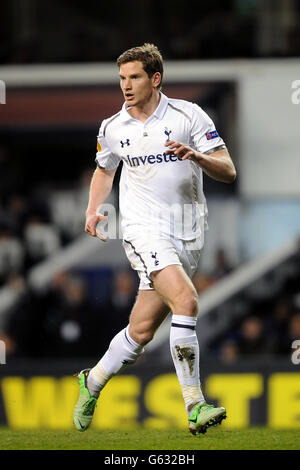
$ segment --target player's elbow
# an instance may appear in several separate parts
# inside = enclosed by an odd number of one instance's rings
[[[237,174],[236,175],[236,170],[234,166],[227,168],[226,174],[224,180],[224,182],[230,184],[234,182],[236,178]]]
[[[229,173],[229,181],[227,182],[232,183],[235,181],[237,174],[235,168],[233,168]]]

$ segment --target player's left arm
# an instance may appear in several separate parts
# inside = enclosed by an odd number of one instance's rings
[[[165,145],[168,147],[166,154],[173,154],[182,160],[190,159],[197,163],[207,175],[216,180],[231,184],[236,178],[236,170],[228,151],[224,144],[220,146],[202,153],[182,143],[173,141],[167,141]]]

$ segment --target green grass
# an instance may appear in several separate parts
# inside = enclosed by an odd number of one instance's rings
[[[186,430],[150,430],[143,428],[131,431],[106,430],[102,431],[90,429],[82,434],[75,430],[65,431],[43,430],[14,430],[3,427],[0,430],[0,450],[132,450],[262,450],[300,450],[300,435],[299,430],[274,430],[263,427],[251,428],[243,430],[227,430],[220,427],[209,429],[206,434],[198,437],[193,436]]]

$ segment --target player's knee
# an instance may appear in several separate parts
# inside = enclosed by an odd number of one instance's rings
[[[190,291],[192,292],[185,293],[181,296],[177,303],[176,308],[176,313],[178,314],[182,314],[190,316],[197,316],[198,312],[198,297],[196,292]]]
[[[186,311],[190,316],[197,316],[198,310],[198,296],[193,293],[189,295],[185,301]]]

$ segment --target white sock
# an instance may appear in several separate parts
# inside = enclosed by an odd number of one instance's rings
[[[112,376],[124,370],[128,364],[133,364],[144,351],[144,348],[133,340],[129,334],[129,325],[119,332],[112,340],[107,351],[97,364],[90,371],[87,382],[90,393],[94,396],[98,397],[100,392]]]
[[[177,375],[182,391],[186,409],[189,414],[194,404],[205,401],[201,388],[199,366],[199,345],[195,329],[197,320],[198,318],[181,315],[174,315],[173,313],[170,334],[170,349]]]

